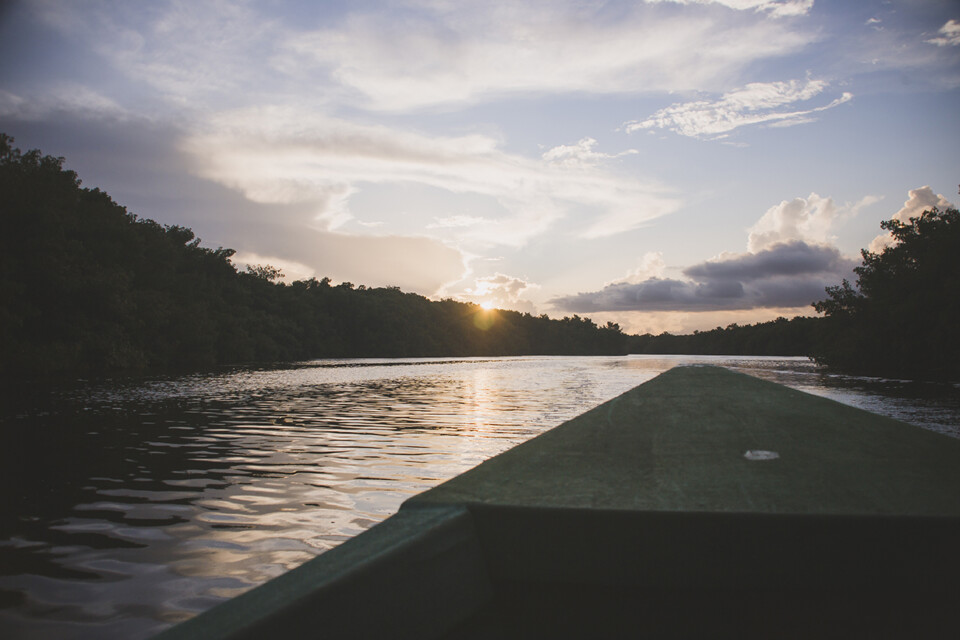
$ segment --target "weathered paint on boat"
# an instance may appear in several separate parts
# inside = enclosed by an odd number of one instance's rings
[[[955,609],[960,586],[960,441],[778,385],[714,367],[676,368],[405,503],[395,516],[296,569],[163,633],[163,640],[278,637],[389,638],[670,637],[951,637],[960,627]]]

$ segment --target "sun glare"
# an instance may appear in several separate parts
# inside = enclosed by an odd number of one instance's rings
[[[480,303],[479,304],[480,307],[485,310],[489,310],[493,309],[494,306],[492,302],[488,301],[484,301]]]

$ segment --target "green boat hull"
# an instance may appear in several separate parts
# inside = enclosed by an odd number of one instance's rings
[[[714,367],[676,368],[405,503],[395,516],[296,569],[161,634],[163,640],[282,637],[341,638],[772,637],[953,637],[960,627],[956,610],[960,589],[960,441],[798,391]]]

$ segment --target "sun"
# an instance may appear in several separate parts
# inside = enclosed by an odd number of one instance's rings
[[[490,301],[484,301],[479,303],[479,306],[483,309],[488,311],[494,308],[494,303]]]

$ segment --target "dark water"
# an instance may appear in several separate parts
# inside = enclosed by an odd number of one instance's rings
[[[291,569],[392,514],[405,499],[679,364],[708,361],[960,437],[960,390],[955,386],[823,375],[804,359],[633,356],[624,358],[544,358],[318,361],[268,369],[246,369],[184,377],[78,382],[51,389],[25,389],[6,402],[0,417],[3,435],[0,537],[0,638],[143,638]]]

